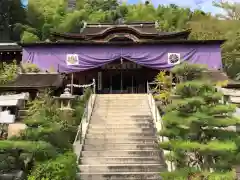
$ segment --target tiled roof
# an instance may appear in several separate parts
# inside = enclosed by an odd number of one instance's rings
[[[84,28],[82,32],[61,33],[53,33],[53,36],[57,37],[61,37],[69,39],[87,39],[85,40],[93,39],[99,37],[105,36],[109,34],[120,33],[132,33],[136,34],[141,37],[145,37],[146,36],[152,38],[156,37],[161,38],[161,37],[165,38],[169,36],[169,37],[173,37],[178,38],[176,37],[181,37],[181,39],[187,39],[190,33],[190,30],[178,32],[162,32],[157,29],[156,30],[155,23],[144,23],[138,22],[140,23],[119,24],[89,24]]]
[[[25,89],[23,88],[29,89],[27,88],[33,89],[50,88],[54,88],[59,87],[61,86],[63,82],[63,78],[62,75],[55,73],[28,73],[24,74],[19,74],[15,80],[4,85],[0,86],[0,90],[3,89]]]
[[[225,72],[218,70],[210,70],[206,72],[211,81],[216,82],[222,82],[227,81],[227,83],[226,87],[228,88],[232,88],[237,87],[235,88],[240,88],[240,81],[236,81],[229,78]]]
[[[211,80],[211,81],[215,82],[224,81],[233,81],[231,80],[230,80],[226,73],[219,70],[210,70],[206,72],[209,77]]]
[[[0,43],[0,51],[22,51],[22,47],[20,46],[16,43],[9,43],[5,42],[7,43]]]

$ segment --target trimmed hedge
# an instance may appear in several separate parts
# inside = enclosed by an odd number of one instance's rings
[[[9,152],[17,150],[23,151],[21,152],[26,153],[31,153],[36,160],[39,161],[43,161],[47,159],[56,157],[57,153],[56,149],[49,143],[42,141],[12,141],[6,140],[4,141],[0,141],[0,152]]]
[[[236,179],[236,174],[234,171],[224,172],[213,172],[215,173],[207,172],[200,172],[200,171],[193,168],[184,168],[171,172],[165,172],[161,173],[161,178],[162,176],[163,180],[232,180]]]
[[[28,180],[75,180],[77,171],[76,159],[76,155],[72,152],[67,152],[64,154],[59,156],[55,159],[47,161],[43,163],[37,164],[36,166],[28,177]]]
[[[69,137],[67,132],[63,132],[59,127],[54,127],[44,128],[41,127],[37,128],[29,128],[22,132],[20,137],[14,137],[11,139],[19,139],[29,141],[44,141],[49,143],[53,146],[59,151],[57,152],[64,152],[72,148],[72,144],[70,142],[70,137]]]
[[[10,172],[16,170],[26,170],[27,172],[28,167],[28,163],[33,159],[40,162],[45,161],[50,158],[54,158],[57,156],[57,152],[55,148],[50,144],[46,142],[42,141],[38,141],[34,142],[30,141],[12,141],[6,140],[4,141],[0,141],[0,173],[5,173]]]

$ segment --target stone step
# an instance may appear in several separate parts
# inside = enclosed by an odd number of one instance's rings
[[[117,103],[101,102],[96,102],[94,106],[96,108],[101,108],[105,109],[110,108],[117,109],[115,108],[124,109],[128,108],[139,109],[149,109],[149,105],[146,103],[141,103],[137,102],[135,103],[131,103],[127,104],[126,102],[122,103]]]
[[[112,97],[98,97],[95,99],[100,100],[124,100],[122,99],[126,100],[124,99],[131,100],[146,101],[147,99],[147,97],[145,96],[116,96]]]
[[[148,120],[152,119],[152,114],[148,113],[150,114],[126,114],[121,112],[115,113],[97,113],[93,112],[92,117],[92,119],[97,118],[103,118],[107,119],[111,118],[116,119],[122,118],[120,119],[127,120],[131,119],[136,120],[134,119],[139,120],[144,120],[144,119]]]
[[[103,104],[107,105],[112,104],[119,105],[123,105],[125,104],[129,106],[130,105],[134,105],[132,104],[140,105],[138,106],[144,105],[144,106],[149,104],[149,102],[148,101],[144,99],[145,100],[139,99],[128,99],[130,98],[124,99],[124,98],[122,99],[98,99],[95,101],[97,105]]]
[[[131,143],[148,144],[152,144],[157,143],[157,139],[155,138],[138,138],[140,137],[134,138],[122,138],[124,139],[109,138],[108,137],[104,139],[96,138],[86,138],[85,141],[85,145],[91,144],[95,144],[112,143],[118,143],[122,144],[127,143]]]
[[[165,162],[159,157],[160,158],[156,157],[85,157],[80,159],[80,164],[117,164],[115,163],[120,164],[162,164],[160,163]]]
[[[91,121],[97,121],[110,120],[112,121],[121,119],[122,124],[124,124],[125,121],[138,121],[136,122],[145,121],[153,121],[153,120],[152,116],[144,116],[140,117],[142,116],[131,115],[127,116],[123,114],[121,115],[123,116],[117,115],[107,115],[101,114],[103,115],[95,114],[93,112],[92,118],[91,116]],[[122,113],[117,113],[120,114]]]
[[[25,115],[25,118],[28,114],[28,110],[24,109],[22,110],[18,110],[18,116],[23,116],[24,117]]]
[[[142,137],[140,138],[147,137],[155,137],[155,133],[130,133],[126,134],[115,132],[110,132],[108,133],[87,133],[86,137],[88,138],[91,137],[99,138],[104,139],[110,137],[118,139],[126,138],[131,137]]]
[[[120,96],[117,97],[118,96],[112,97],[111,98],[107,97],[103,97],[95,99],[98,101],[112,101],[112,102],[128,100],[131,102],[138,101],[147,101],[147,98],[143,97],[136,97],[132,96],[128,97]]]
[[[147,97],[147,94],[146,93],[142,93],[136,94],[135,93],[129,94],[125,94],[117,93],[119,94],[115,93],[117,94],[98,94],[97,97],[102,97],[100,98],[105,97],[118,97],[119,96],[124,97],[122,96],[127,97]]]
[[[128,104],[126,103],[133,104],[137,104],[141,105],[150,103],[148,102],[149,101],[145,99],[133,98],[118,98],[110,99],[104,98],[106,99],[97,99],[96,102],[98,104],[102,103],[105,104]]]
[[[141,127],[142,124],[145,124],[147,127],[147,125],[151,127],[154,127],[154,123],[153,120],[141,120],[127,119],[129,120],[121,119],[122,118],[116,119],[117,118],[113,119],[102,119],[98,118],[98,119],[95,118],[90,120],[90,124],[95,125],[93,126],[98,126],[100,125],[108,127],[112,127],[114,124],[117,128],[118,125],[118,127],[122,125],[122,126],[131,125],[135,125],[135,129],[138,129],[136,128]]]
[[[140,135],[147,136],[155,136],[155,132],[154,130],[144,131],[136,129],[130,130],[132,129],[126,130],[128,129],[114,129],[106,131],[107,130],[102,131],[98,131],[89,129],[88,132],[89,135],[98,135],[102,136],[107,135],[113,136],[118,135],[116,136],[121,135],[136,136]]]
[[[99,150],[97,151],[108,150],[154,150],[158,148],[158,145],[156,144],[125,144],[119,144],[121,143],[114,144],[104,143],[102,144],[85,144],[83,148],[84,151]]]
[[[125,108],[123,107],[146,107],[150,108],[149,107],[149,105],[148,101],[143,101],[127,100],[119,101],[121,100],[97,100],[96,102],[95,100],[95,105],[98,106],[103,107],[107,106],[112,107],[117,107],[117,106]],[[133,106],[131,105],[135,105],[137,106]],[[112,105],[114,106],[109,106]]]
[[[93,112],[92,116],[95,117],[93,116],[102,117],[124,117],[139,118],[150,118],[152,117],[152,113],[149,111],[148,113],[142,112],[144,113],[138,112],[123,112],[121,111],[115,112],[101,113],[93,111]]]
[[[115,123],[117,122],[113,123],[109,122],[110,123],[102,124],[91,124],[90,122],[89,127],[90,128],[97,128],[110,129],[115,128],[113,129],[122,128],[126,129],[131,128],[153,128],[154,126],[154,124],[152,123],[133,123],[129,124],[129,123],[127,124],[123,123],[125,124],[121,123]]]
[[[110,108],[112,109],[106,108],[97,108],[99,109],[95,109],[94,112],[95,113],[100,113],[98,114],[105,113],[111,113],[109,114],[118,113],[130,114],[141,114],[146,115],[144,114],[149,114],[151,113],[149,109],[150,108],[145,109],[141,108],[142,109],[137,109],[123,108],[119,109],[121,108]]]
[[[147,157],[145,156],[154,157],[162,157],[162,151],[160,150],[114,150],[110,151],[82,151],[82,156],[85,157]]]
[[[133,140],[138,139],[157,139],[157,137],[155,136],[145,136],[141,135],[137,136],[130,136],[122,134],[118,135],[108,135],[96,136],[99,134],[92,134],[94,135],[88,134],[86,135],[86,139],[96,139],[98,141],[105,141],[105,142],[109,140],[115,139],[116,142],[121,141],[125,139]]]
[[[17,119],[16,120],[20,122],[24,121],[27,117],[28,116],[19,116],[15,118]]]
[[[124,98],[131,99],[146,99],[147,97],[145,93],[145,95],[141,95],[127,94],[110,94],[112,95],[108,95],[102,96],[101,95],[99,96],[98,94],[97,99],[120,99]]]
[[[121,172],[123,173],[117,172],[113,172],[109,173],[78,173],[77,176],[77,180],[164,180],[160,177],[160,173],[158,172],[129,172],[131,173],[125,172]]]
[[[115,124],[116,123],[120,124],[139,123],[153,123],[153,119],[151,118],[147,118],[149,119],[145,118],[146,119],[140,118],[123,117],[118,116],[120,117],[107,116],[103,117],[99,116],[94,116],[94,114],[91,118],[90,123],[104,123],[102,124],[108,123],[106,124],[111,123]]]
[[[139,133],[146,132],[151,132],[155,133],[155,131],[156,133],[155,128],[120,128],[122,127],[114,128],[108,128],[110,127],[104,128],[106,127],[98,128],[91,127],[88,129],[88,133],[95,132],[93,133],[98,132],[122,132],[126,133],[131,132]]]
[[[80,172],[85,173],[91,173],[108,172],[159,172],[164,169],[165,169],[165,166],[162,164],[101,164],[97,165],[79,165]]]
[[[139,121],[144,120],[153,120],[152,115],[148,114],[150,115],[140,115],[130,114],[126,114],[119,112],[120,113],[111,114],[107,114],[101,113],[103,114],[94,113],[92,114],[91,119],[91,120],[104,119],[108,120],[115,119],[122,119],[122,121],[127,120],[125,121],[132,120],[136,120],[134,121],[139,120]]]
[[[132,120],[121,122],[120,118],[119,120],[107,121],[96,121],[98,120],[90,121],[91,128],[93,126],[113,127],[124,127],[129,126],[129,127],[131,126],[137,128],[145,126],[148,127],[154,127],[154,123],[153,122],[143,121],[130,121]]]

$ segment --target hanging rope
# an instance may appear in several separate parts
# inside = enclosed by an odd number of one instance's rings
[[[94,81],[93,83],[89,84],[77,85],[79,84],[67,84],[67,87],[72,87],[81,88],[85,88],[90,87],[96,84],[95,83]]]
[[[93,82],[89,84],[77,85],[79,84],[68,84],[65,86],[70,87],[83,88],[85,88],[93,86],[95,89],[95,79],[93,79]]]

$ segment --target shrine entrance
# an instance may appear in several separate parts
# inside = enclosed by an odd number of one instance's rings
[[[121,61],[116,61],[112,63],[110,63],[102,67],[98,73],[98,77],[97,81],[98,91],[100,93],[108,93],[112,94],[129,93],[146,93],[146,87],[148,79],[149,78],[152,80],[156,74],[154,72],[154,76],[149,77],[147,72],[149,69],[151,73],[152,72],[155,71],[141,66],[133,62],[120,60]]]

